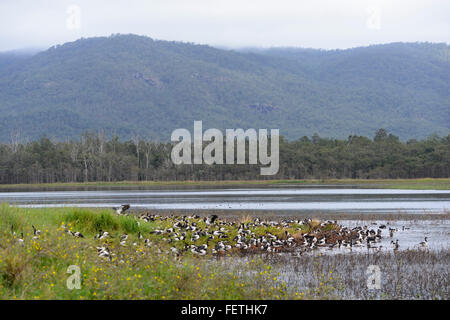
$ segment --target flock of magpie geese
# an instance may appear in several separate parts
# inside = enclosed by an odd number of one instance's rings
[[[159,236],[161,240],[167,243],[169,248],[168,253],[172,253],[178,256],[188,251],[197,256],[203,256],[209,253],[213,255],[221,255],[227,252],[284,252],[295,251],[300,253],[318,248],[343,248],[364,247],[377,250],[383,249],[380,243],[385,229],[389,233],[389,237],[393,238],[398,229],[380,225],[375,229],[368,226],[359,226],[352,228],[340,226],[336,221],[327,221],[323,222],[309,219],[285,219],[278,221],[268,221],[257,218],[243,222],[222,220],[216,215],[201,217],[197,215],[171,216],[158,215],[149,213],[144,213],[140,215],[133,215],[136,219],[147,222],[157,222],[158,225],[167,227],[152,230],[148,233],[154,237]],[[98,256],[104,258],[111,259],[114,255],[109,247],[111,235],[108,231],[100,230],[94,238],[102,243],[96,247]],[[142,244],[147,247],[152,247],[153,243],[149,238],[145,238],[140,231],[137,237],[132,243],[133,247]],[[76,238],[85,238],[80,232],[73,232],[63,224],[64,232]],[[118,238],[120,246],[128,246],[129,235],[125,233]],[[117,214],[122,215],[131,207],[127,204],[114,209]],[[42,232],[33,225],[33,239],[38,239]],[[389,242],[394,251],[398,250],[400,246],[398,240]],[[421,248],[428,248],[427,236],[423,241],[417,245]],[[24,243],[23,232],[18,239],[19,243]]]
[[[161,222],[169,227],[152,230],[150,234],[161,236],[162,240],[172,245],[169,251],[178,255],[188,251],[195,255],[202,256],[207,254],[220,255],[230,251],[251,252],[272,252],[293,251],[297,249],[304,251],[322,247],[331,249],[340,248],[366,247],[370,249],[379,250],[383,247],[379,244],[383,236],[383,230],[387,229],[386,225],[381,225],[374,229],[367,226],[349,228],[338,225],[337,221],[330,221],[320,222],[309,219],[286,219],[278,221],[266,221],[256,218],[249,222],[227,221],[219,219],[217,215],[212,215],[203,218],[197,215],[173,216],[164,216],[147,213],[143,213],[138,218],[148,222]],[[399,242],[391,240],[391,247],[395,250],[399,249]],[[389,235],[392,239],[397,229],[389,227]],[[427,238],[418,245],[422,247],[427,247]]]

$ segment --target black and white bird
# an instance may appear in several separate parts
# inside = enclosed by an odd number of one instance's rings
[[[16,240],[20,243],[19,244],[23,245],[24,243],[24,239],[23,232],[21,232],[21,236]]]
[[[110,250],[106,247],[96,247],[98,256],[104,258],[111,258],[111,254]]]
[[[428,246],[428,238],[426,237],[425,236],[424,241],[420,242],[419,245],[421,248],[427,248]]]
[[[80,232],[77,232],[73,233],[73,235],[74,236],[78,238],[84,238],[83,234]]]
[[[214,215],[210,215],[207,219],[206,217],[205,220],[204,220],[207,225],[211,225],[212,224],[217,220],[218,216],[213,214]]]
[[[395,228],[389,228],[389,232],[391,239],[393,237],[394,233],[396,230]]]
[[[198,247],[194,246],[191,248],[191,252],[195,255],[197,255],[201,256],[206,255],[207,251],[207,250],[200,246]]]
[[[115,211],[118,215],[124,214],[130,207],[130,205],[129,204],[125,204],[118,207],[113,207],[113,211],[114,209]]]
[[[398,240],[399,242],[398,238],[395,242],[393,241],[391,241],[391,246],[394,250],[398,250],[399,249],[399,245]]]
[[[380,229],[377,230],[376,239],[379,240],[382,238],[382,230]]]
[[[99,239],[102,240],[108,237],[109,236],[109,232],[105,231],[104,232],[100,229],[98,234],[95,237],[95,239]]]
[[[36,229],[34,225],[32,225],[33,230],[34,238],[36,238],[40,236],[41,232],[40,230]]]

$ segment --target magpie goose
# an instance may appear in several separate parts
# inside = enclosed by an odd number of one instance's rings
[[[32,225],[34,235],[36,236],[40,236],[41,232],[40,230],[36,229],[34,225]]]
[[[113,211],[114,209],[115,211],[118,215],[124,214],[130,207],[130,205],[129,204],[125,204],[118,207],[113,207]]]
[[[428,243],[426,242],[428,242],[428,238],[426,237],[425,236],[424,241],[420,242],[419,245],[419,246],[423,248],[427,248],[428,247]]]
[[[21,232],[21,234],[20,238],[17,239],[17,240],[22,246],[24,243],[24,239],[23,232]]]
[[[207,219],[206,217],[204,220],[207,225],[211,225],[212,224],[217,220],[218,216],[213,214],[214,215],[210,215]]]

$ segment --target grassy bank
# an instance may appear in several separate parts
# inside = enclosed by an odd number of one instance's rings
[[[438,179],[430,178],[425,178],[421,179],[326,179],[320,180],[316,179],[294,180],[244,180],[222,181],[129,181],[107,182],[64,183],[28,184],[4,184],[0,185],[0,190],[10,189],[39,188],[79,188],[88,187],[97,188],[106,187],[110,188],[119,187],[141,187],[202,186],[264,186],[290,184],[297,185],[343,185],[356,185],[366,187],[392,189],[409,189],[440,190],[450,190],[450,178],[442,178]]]
[[[442,178],[438,179],[430,178],[423,178],[421,179],[339,179],[317,180],[279,180],[274,183],[277,184],[288,184],[292,183],[307,184],[316,184],[321,185],[321,184],[344,185],[357,185],[367,187],[390,189],[394,189],[439,190],[450,190],[450,178]]]
[[[160,237],[152,236],[149,231],[162,226],[149,222],[139,221],[133,217],[117,216],[108,210],[65,209],[20,209],[2,205],[0,209],[0,299],[277,299],[298,297],[294,291],[288,291],[285,284],[272,271],[271,266],[256,258],[238,270],[230,272],[228,267],[213,259],[188,254],[178,257],[171,254],[168,244]],[[71,265],[79,266],[81,274],[81,288],[72,290],[67,289],[66,281],[70,275],[66,272]],[[110,259],[99,257],[96,248],[106,244],[114,253]],[[104,240],[93,239],[100,230],[108,230],[111,236]],[[150,237],[153,245],[150,247],[137,237],[140,231],[146,237]],[[129,239],[126,246],[120,245],[120,235],[128,233]],[[79,239],[66,231],[81,232],[84,237]],[[37,238],[33,232],[33,225],[42,232]]]

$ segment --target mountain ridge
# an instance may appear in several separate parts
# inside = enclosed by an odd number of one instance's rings
[[[220,129],[241,127],[266,128],[280,128],[280,133],[290,139],[317,133],[322,136],[343,138],[350,134],[371,135],[381,126],[402,138],[420,138],[435,133],[446,135],[450,130],[450,79],[449,46],[445,44],[413,43],[397,43],[342,50],[293,49],[225,50],[204,45],[156,40],[144,36],[128,35],[116,35],[109,37],[86,38],[53,47],[13,63],[3,63],[0,56],[0,140],[7,141],[12,131],[20,131],[23,136],[37,138],[43,134],[59,138],[74,137],[86,130],[104,129],[108,132],[127,139],[133,135],[169,141],[172,130],[182,127],[192,129],[193,120],[203,120],[204,128],[216,127]]]

